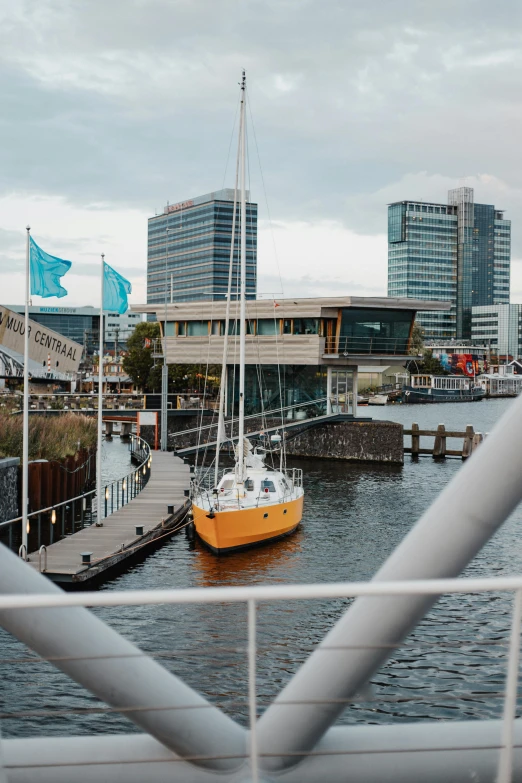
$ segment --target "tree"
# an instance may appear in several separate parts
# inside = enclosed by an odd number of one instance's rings
[[[422,354],[424,349],[424,333],[422,327],[416,320],[413,326],[410,344],[409,354],[414,356],[418,356]]]
[[[440,376],[449,374],[443,367],[438,359],[434,357],[432,351],[429,349],[424,349],[419,358],[409,360],[406,364],[406,368],[410,373],[419,374],[424,374]]]
[[[123,368],[138,388],[146,393],[161,392],[161,380],[163,359],[153,360],[153,341],[160,337],[160,328],[158,322],[145,322],[137,325],[133,333],[127,341],[127,354],[123,360]],[[202,393],[206,389],[207,395],[212,395],[219,386],[221,367],[209,366],[207,375],[205,367],[196,365],[176,364],[168,364],[168,393]]]
[[[154,361],[152,354],[153,340],[160,337],[160,328],[157,322],[144,322],[137,325],[132,334],[127,341],[127,353],[123,360],[123,368],[136,386],[145,392],[153,391],[155,381],[156,383]],[[157,388],[161,387],[161,382]]]

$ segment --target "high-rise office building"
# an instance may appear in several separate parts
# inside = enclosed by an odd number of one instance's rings
[[[472,341],[478,344],[482,344],[487,347],[489,356],[503,362],[521,357],[522,353],[522,304],[497,304],[485,306],[473,306],[472,311]]]
[[[448,204],[426,203],[418,201],[404,201],[390,204],[388,208],[388,296],[448,301],[452,303],[451,311],[443,313],[425,311],[417,316],[427,339],[471,339],[471,307],[482,305],[504,304],[509,302],[511,221],[504,219],[503,212],[492,205],[474,204],[473,188],[462,187],[449,191]]]
[[[227,295],[234,202],[234,189],[226,189],[164,207],[164,213],[148,219],[147,303],[154,304],[158,303],[203,300],[223,300]],[[246,218],[246,298],[255,298],[257,273],[257,204],[249,202],[247,193]],[[238,272],[240,237],[240,206],[237,202],[236,215],[235,246],[232,287],[232,298],[237,298]]]

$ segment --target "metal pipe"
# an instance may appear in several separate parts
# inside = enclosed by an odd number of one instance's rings
[[[240,119],[240,146],[241,150],[240,163],[240,188],[241,192],[240,209],[240,319],[239,388],[239,409],[238,440],[236,470],[236,484],[243,485],[245,476],[244,453],[244,424],[245,394],[245,353],[246,331],[246,207],[245,174],[246,138],[245,130],[246,118],[245,106],[246,94],[246,76],[243,70],[241,86]]]
[[[501,749],[498,768],[497,783],[512,783],[513,759],[514,723],[516,715],[518,684],[520,649],[520,635],[522,611],[522,591],[518,590],[514,594],[511,635],[505,690],[504,711],[502,727]]]
[[[474,780],[484,783],[494,783],[500,745],[501,721],[453,721],[430,723],[334,727],[330,729],[311,754],[296,768],[281,772],[277,779],[283,783],[316,783],[320,780],[336,783],[437,783],[450,780],[454,783],[469,783]],[[150,736],[142,734],[100,736],[3,739],[4,763],[9,783],[88,783],[99,779],[106,783],[178,783],[209,783],[223,781],[223,774],[199,767],[181,759]],[[522,780],[522,720],[516,720],[515,727],[514,781]],[[252,778],[245,763],[237,772],[226,776],[227,783],[249,783]]]
[[[229,770],[239,766],[238,757],[244,757],[246,745],[246,733],[241,727],[185,684],[84,608],[50,608],[44,611],[33,609],[0,611],[0,625],[44,658],[58,658],[56,666],[112,707],[126,709],[124,715],[180,756],[199,757],[221,757],[214,760],[202,760],[195,763],[221,770]],[[63,591],[0,545],[0,594],[45,594],[59,597]]]
[[[99,382],[98,397],[97,430],[97,453],[96,476],[97,515],[96,520],[100,524],[102,517],[102,441],[103,419],[103,356],[104,334],[104,320],[103,315],[104,293],[105,256],[101,253],[100,305],[99,330],[99,361],[98,384]]]
[[[277,757],[264,762],[272,769],[281,769],[299,760],[299,753],[311,750],[344,709],[343,700],[351,698],[385,662],[396,645],[400,644],[436,601],[438,596],[417,595],[405,596],[384,595],[378,598],[362,597],[355,601],[259,720],[258,737],[260,755],[269,751]],[[392,554],[374,577],[374,581],[386,581],[456,577],[491,537],[522,499],[522,449],[522,396],[510,406],[484,443],[465,464]],[[484,487],[494,484],[496,492],[484,493]],[[470,498],[480,498],[480,503],[470,502]],[[347,646],[355,649],[338,649]],[[319,710],[318,701],[323,702]]]
[[[28,494],[29,490],[28,473],[29,451],[29,313],[30,291],[30,227],[28,224],[26,231],[25,289],[24,328],[24,358],[23,381],[23,442],[22,465],[22,544],[25,554],[23,559],[27,560],[29,527],[28,516]]]

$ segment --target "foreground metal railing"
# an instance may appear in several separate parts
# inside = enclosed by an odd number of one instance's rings
[[[496,756],[497,783],[509,783],[512,779],[515,738],[515,723],[522,607],[522,577],[443,579],[409,581],[292,585],[194,588],[179,590],[135,590],[107,592],[57,593],[42,595],[0,595],[0,610],[52,609],[72,607],[116,607],[127,606],[225,604],[244,603],[247,609],[247,635],[245,648],[248,667],[248,695],[249,733],[244,756],[235,753],[234,763],[248,762],[249,774],[240,779],[257,782],[264,779],[264,769],[270,765],[272,754],[262,741],[264,717],[258,720],[257,695],[257,612],[260,604],[266,602],[289,602],[307,600],[367,597],[433,596],[507,592],[513,594],[510,637],[506,659],[506,676],[500,742],[496,736],[490,736],[486,748],[481,743],[477,728],[463,751],[487,752]],[[425,737],[423,747],[415,748],[404,735],[403,742],[392,749],[399,770],[402,758],[410,760],[411,755],[426,753],[431,764],[433,749],[452,758],[456,749],[447,739],[434,749]],[[333,751],[320,747],[300,753],[300,781],[312,781],[314,772],[306,767],[306,760],[322,759],[322,778],[327,781],[341,779],[329,775],[329,757]],[[222,756],[201,756],[188,758],[188,770],[179,769],[182,759],[171,756],[161,761],[173,764],[173,780],[200,780],[189,772],[205,760],[204,766],[212,767],[211,762],[227,758],[225,746]],[[358,749],[349,738],[352,727],[348,726],[336,732],[346,732],[346,739],[340,734],[336,736],[337,749],[334,755],[354,759],[354,755],[360,754],[371,760],[372,748],[367,746]],[[475,764],[468,762],[469,780],[491,780],[482,776],[483,755],[475,755]],[[301,702],[279,700],[275,703],[294,709],[296,721],[304,706],[317,703],[303,694]],[[83,760],[77,767],[87,768],[94,763],[99,768],[116,763],[110,755],[103,759]],[[181,704],[166,709],[184,711],[187,724],[202,717],[194,718],[194,705],[187,704],[185,709]],[[147,713],[165,715],[165,704],[147,704]],[[138,780],[127,760],[126,780]],[[291,769],[277,779],[297,781]],[[139,758],[139,765],[157,762],[158,757]],[[401,771],[385,779],[398,781],[403,780]],[[292,766],[297,760],[291,754],[284,767]],[[339,651],[334,645],[331,649],[332,663]],[[56,761],[51,764],[47,753],[47,766],[64,766]],[[87,779],[78,768],[76,780]],[[447,779],[453,779],[450,766],[446,768]],[[118,659],[116,649],[109,659]],[[326,695],[319,703],[328,704]],[[393,650],[401,645],[392,642]],[[81,663],[85,659],[80,655],[77,660]],[[375,754],[383,753],[375,746]],[[462,731],[456,722],[455,731]],[[216,710],[209,703],[208,710]],[[69,756],[68,765],[74,765]]]
[[[28,513],[28,552],[39,551],[42,545],[48,546],[68,535],[73,534],[87,525],[95,524],[100,521],[96,517],[96,488],[61,502]],[[152,459],[149,445],[137,435],[132,435],[129,444],[131,456],[137,467],[122,477],[104,484],[102,489],[104,518],[108,516],[127,504],[136,497],[146,485],[150,476]],[[21,528],[22,516],[0,523],[0,541],[13,551],[18,551],[21,546],[22,534]]]

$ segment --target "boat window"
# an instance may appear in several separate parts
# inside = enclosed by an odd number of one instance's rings
[[[254,489],[254,482],[251,478],[247,478],[245,482],[245,490],[248,491],[253,491]]]
[[[273,481],[267,480],[263,480],[261,483],[261,490],[263,491],[267,490],[270,492],[275,492],[276,490],[275,486]]]

